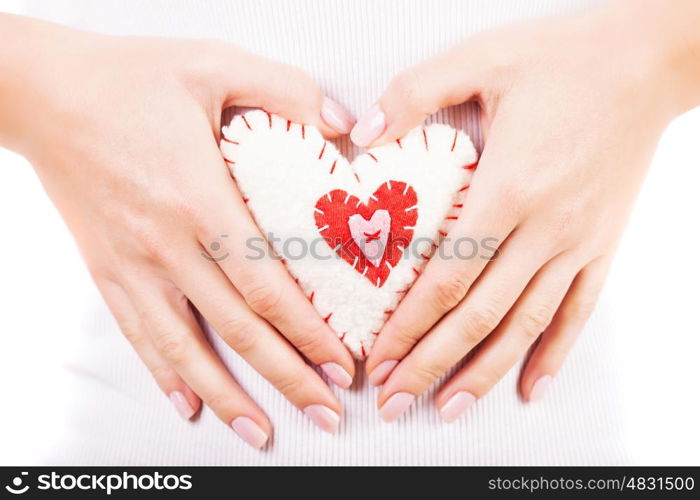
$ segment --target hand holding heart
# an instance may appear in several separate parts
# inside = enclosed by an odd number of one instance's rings
[[[25,71],[27,57],[17,54],[22,76],[3,87],[0,126],[0,141],[27,156],[35,167],[44,186],[70,228],[100,290],[128,340],[182,416],[189,420],[200,408],[202,399],[222,421],[254,447],[263,447],[273,429],[263,410],[242,390],[211,347],[196,318],[194,306],[228,344],[320,427],[333,433],[338,427],[342,407],[335,395],[301,355],[320,366],[336,384],[347,388],[355,371],[351,355],[315,310],[278,260],[245,260],[243,241],[262,237],[237,191],[218,149],[221,109],[236,104],[264,107],[293,120],[315,126],[329,137],[348,132],[352,122],[340,106],[326,99],[312,80],[301,71],[218,42],[110,37],[80,32],[42,22],[0,15],[0,32],[27,48],[31,56],[33,71]],[[22,130],[33,130],[26,138],[16,133]],[[40,110],[44,119],[36,120],[36,110]]]
[[[692,23],[682,22],[678,29],[663,35],[678,44],[669,52],[656,46],[648,34],[660,30],[657,21],[666,12],[661,2],[640,3],[620,1],[580,15],[483,33],[398,75],[368,114],[360,118],[351,135],[362,145],[389,144],[437,109],[471,100],[480,102],[486,143],[459,217],[447,235],[454,241],[467,236],[478,241],[491,236],[499,243],[495,260],[433,258],[381,330],[365,366],[372,383],[383,384],[377,400],[383,419],[393,420],[442,375],[478,346],[475,354],[440,388],[435,403],[445,421],[452,421],[486,393],[536,344],[520,375],[520,392],[526,400],[538,400],[556,375],[594,306],[659,136],[672,117],[700,102],[700,72],[697,61],[687,61],[696,69],[694,78],[688,78],[687,67],[677,67],[676,55],[683,52]]]

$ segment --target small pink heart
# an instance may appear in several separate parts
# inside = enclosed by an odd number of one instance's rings
[[[391,217],[387,210],[381,209],[375,211],[368,222],[361,214],[355,214],[349,217],[348,224],[353,239],[370,263],[376,267],[380,264],[385,251],[391,224]]]

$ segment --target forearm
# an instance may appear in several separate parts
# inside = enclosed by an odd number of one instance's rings
[[[0,46],[0,145],[26,155],[29,151],[34,137],[41,131],[42,123],[51,119],[42,120],[42,114],[46,113],[55,97],[66,91],[63,87],[65,80],[62,76],[72,72],[71,62],[76,60],[76,55],[89,49],[88,44],[80,42],[87,34],[63,26],[25,17],[6,14],[0,14],[0,33],[3,33],[3,42]]]
[[[618,0],[604,8],[615,20],[620,30],[620,36],[625,37],[635,45],[629,47],[621,39],[620,46],[629,48],[631,54],[634,50],[645,52],[650,58],[649,68],[660,90],[664,95],[658,97],[667,99],[671,116],[675,116],[700,104],[700,0]]]

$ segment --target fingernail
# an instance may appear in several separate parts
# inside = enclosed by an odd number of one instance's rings
[[[352,142],[361,147],[366,147],[378,138],[384,131],[386,127],[386,121],[385,116],[378,104],[375,104],[360,118],[353,128],[350,135]]]
[[[533,386],[530,393],[529,401],[534,402],[541,400],[544,396],[548,388],[552,381],[552,376],[548,375],[544,375],[537,380]]]
[[[327,97],[324,97],[321,108],[321,116],[324,122],[336,131],[342,134],[348,134],[352,129],[355,121],[351,114],[343,106]]]
[[[381,363],[369,374],[368,379],[371,385],[378,386],[384,383],[395,367],[398,363],[398,360],[388,360]]]
[[[391,396],[380,409],[379,413],[382,420],[386,422],[392,422],[396,420],[405,412],[415,399],[415,395],[404,392],[400,392]]]
[[[441,419],[446,422],[452,422],[458,419],[476,400],[475,396],[469,392],[462,391],[453,395],[448,401],[440,410]]]
[[[338,430],[340,419],[339,415],[328,407],[318,404],[312,404],[303,409],[304,413],[320,428],[325,431],[333,434],[337,432]]]
[[[169,394],[169,398],[171,402],[177,411],[183,419],[188,420],[194,415],[195,411],[193,407],[189,403],[183,393],[179,391],[174,391]]]
[[[268,439],[268,435],[251,419],[248,417],[242,416],[234,419],[231,424],[232,428],[238,435],[242,439],[251,446],[258,449],[264,446]]]
[[[320,366],[325,373],[333,382],[333,383],[342,388],[349,388],[351,385],[353,380],[350,374],[345,370],[338,364],[333,362],[328,362],[320,365]]]

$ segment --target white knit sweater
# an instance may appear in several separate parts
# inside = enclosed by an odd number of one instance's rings
[[[183,423],[120,334],[101,299],[96,294],[85,324],[85,348],[73,363],[75,402],[59,441],[46,449],[45,463],[133,464],[390,465],[535,464],[623,464],[628,460],[622,445],[612,351],[614,347],[608,331],[604,303],[600,306],[543,402],[528,405],[519,399],[516,388],[519,366],[514,369],[461,419],[449,425],[441,422],[433,404],[434,390],[418,400],[403,419],[393,424],[381,423],[376,408],[376,389],[369,387],[359,366],[357,383],[351,391],[335,389],[346,411],[338,435],[324,434],[212,334],[212,342],[238,380],[267,413],[276,429],[271,445],[263,452],[251,449],[207,409],[195,423]],[[572,12],[598,0],[386,0],[208,1],[34,0],[26,2],[28,14],[108,33],[223,38],[256,52],[304,68],[317,80],[326,93],[358,114],[370,106],[396,71],[435,54],[479,30],[525,18]],[[466,130],[478,145],[482,141],[473,107],[466,105],[438,113],[434,119]],[[347,140],[340,140],[340,149],[351,156],[355,153]]]

